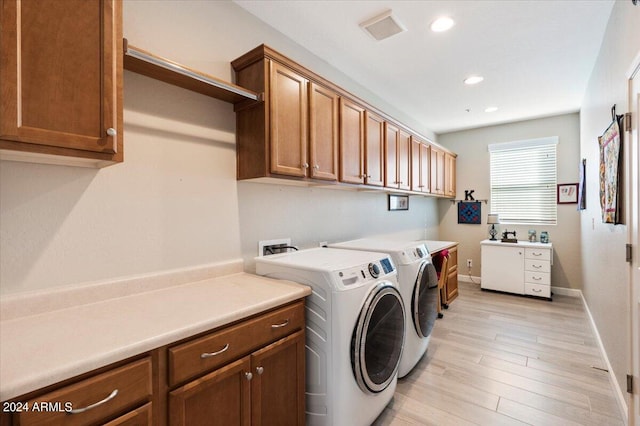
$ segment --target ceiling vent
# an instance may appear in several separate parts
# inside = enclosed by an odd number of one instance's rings
[[[376,40],[380,41],[402,32],[406,31],[406,29],[393,15],[391,9],[381,14],[360,24],[360,27]]]

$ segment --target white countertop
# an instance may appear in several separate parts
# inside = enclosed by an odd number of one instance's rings
[[[446,241],[426,240],[421,241],[425,244],[430,254],[431,253],[435,253],[444,249],[448,249],[458,245],[458,242]]]
[[[306,296],[311,292],[309,287],[286,281],[275,280],[245,273],[229,275],[81,305],[0,322],[0,400],[4,401],[78,375],[232,322],[287,303]]]
[[[498,239],[493,241],[488,239],[481,241],[481,244],[487,245],[506,246],[518,246],[526,248],[542,248],[551,249],[553,248],[552,243],[545,243],[535,242],[535,243],[524,240],[520,241],[520,240],[515,243],[502,242]]]

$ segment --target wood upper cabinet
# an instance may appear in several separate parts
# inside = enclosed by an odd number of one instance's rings
[[[364,153],[365,109],[361,106],[345,98],[340,98],[340,116],[341,120],[340,131],[340,181],[345,183],[362,184],[365,182],[364,169]]]
[[[430,193],[430,146],[416,137],[412,136],[411,141],[412,152],[411,157],[412,161],[411,174],[411,191]]]
[[[445,167],[445,155],[444,151],[432,145],[430,149],[430,160],[431,168],[430,172],[431,180],[431,193],[437,195],[444,195]]]
[[[309,86],[309,151],[310,177],[317,179],[332,180],[338,180],[338,124],[339,98],[336,93],[315,83],[311,82]]]
[[[308,178],[335,181],[338,177],[338,106],[339,98],[336,92],[308,78],[286,59],[262,45],[232,62],[236,75],[236,83],[265,96],[263,101],[244,101],[236,104],[236,125],[237,179],[246,179],[266,177],[286,177],[304,180]]]
[[[409,133],[387,122],[385,125],[385,157],[386,161],[385,184],[386,187],[408,190],[411,188],[410,175],[410,162],[411,140]]]
[[[286,67],[275,62],[269,61],[270,71],[269,75],[270,89],[269,103],[270,107],[270,173],[299,177],[306,177],[309,167],[307,149],[308,144],[307,127],[307,101],[308,97],[307,90],[308,80]]]
[[[444,188],[445,196],[455,198],[456,194],[456,156],[449,153],[445,153],[445,183]]]
[[[385,162],[384,141],[384,119],[366,110],[365,115],[365,160],[364,164],[365,174],[365,184],[373,186],[384,186],[384,166]]]
[[[2,158],[36,162],[65,163],[65,159],[84,159],[70,164],[102,167],[123,160],[122,149],[122,2],[118,0],[0,0],[0,76],[0,91],[2,98],[0,105],[0,146]]]

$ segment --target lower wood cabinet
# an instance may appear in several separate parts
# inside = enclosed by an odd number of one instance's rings
[[[170,425],[222,425],[303,425],[305,420],[304,403],[304,389],[305,343],[304,330],[295,333],[189,383],[171,392],[169,398],[169,411]]]
[[[450,304],[458,295],[458,250],[457,245],[449,249],[448,275],[445,289],[446,299],[446,304]]]
[[[202,425],[305,425],[305,345],[304,300],[298,301],[157,349],[66,381],[4,402],[0,425],[106,425],[110,426],[175,425],[197,426]],[[36,404],[42,410],[34,410]]]

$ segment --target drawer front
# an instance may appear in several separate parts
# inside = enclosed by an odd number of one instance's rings
[[[148,403],[143,406],[135,410],[129,412],[123,415],[112,421],[105,424],[104,426],[135,426],[152,425],[152,403]]]
[[[550,286],[550,273],[539,272],[525,271],[525,283],[528,283],[538,285],[543,285]]]
[[[250,352],[304,327],[304,302],[297,303],[220,330],[169,349],[169,384],[173,386],[232,361]]]
[[[550,255],[552,250],[548,249],[530,248],[526,248],[525,251],[525,258],[528,259],[543,260],[550,261],[551,257]]]
[[[152,370],[150,358],[146,358],[100,374],[41,396],[28,402],[30,407],[29,412],[23,412],[18,415],[18,421],[20,425],[34,425],[38,424],[57,425],[83,425],[103,423],[101,420],[109,418],[144,402],[150,400],[152,392]],[[36,404],[41,408],[46,405],[46,409],[56,411],[33,411]],[[65,409],[73,410],[69,414]]]
[[[525,271],[539,272],[550,273],[551,269],[550,262],[543,260],[525,259]]]
[[[551,298],[550,286],[546,285],[540,285],[536,284],[526,283],[525,286],[525,294],[540,297]]]

